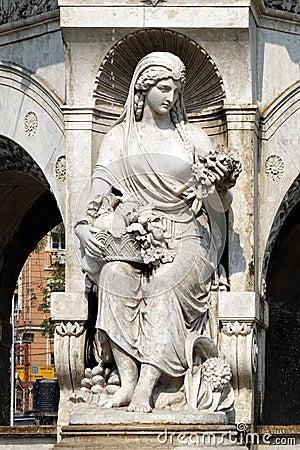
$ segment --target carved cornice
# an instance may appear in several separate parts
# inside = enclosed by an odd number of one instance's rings
[[[2,0],[1,4],[0,15],[0,25],[17,21],[31,17],[39,15],[46,12],[51,11],[58,9],[58,5],[57,0]]]
[[[299,0],[264,0],[265,6],[272,9],[284,11],[291,12],[291,13],[300,14],[300,5]]]

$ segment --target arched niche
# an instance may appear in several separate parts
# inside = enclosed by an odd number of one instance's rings
[[[300,177],[298,177],[287,193],[274,221],[265,254],[264,272],[263,277],[264,281],[263,292],[269,306],[269,327],[266,334],[265,365],[266,369],[265,376],[265,390],[262,419],[263,424],[282,425],[289,425],[300,424],[299,398],[300,394],[300,348],[299,344],[300,326],[300,295],[299,272],[300,248]]]
[[[102,132],[106,132],[122,111],[126,100],[132,75],[139,60],[149,53],[155,51],[165,51],[173,53],[180,57],[186,66],[187,81],[184,94],[185,104],[189,120],[195,122],[201,122],[202,126],[208,130],[208,134],[218,134],[225,131],[225,120],[223,112],[225,93],[222,78],[213,60],[199,44],[182,34],[170,30],[153,28],[141,30],[128,35],[116,43],[105,56],[98,72],[94,89],[95,105],[99,112],[100,120],[102,124]]]
[[[0,321],[2,334],[0,344],[0,359],[1,363],[0,378],[0,425],[7,425],[9,421],[10,389],[10,375],[9,371],[10,363],[11,330],[10,319],[12,297],[19,273],[28,256],[42,237],[56,225],[63,221],[55,198],[48,182],[42,170],[32,157],[21,147],[15,142],[4,136],[0,136]]]

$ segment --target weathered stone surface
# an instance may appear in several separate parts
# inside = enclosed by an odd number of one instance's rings
[[[208,413],[201,411],[197,412],[181,411],[154,410],[151,414],[143,413],[128,412],[125,408],[120,408],[109,410],[93,406],[83,405],[77,405],[72,412],[70,416],[70,425],[116,424],[161,424],[182,424],[186,425],[205,424],[218,424],[225,425],[228,421],[227,414],[222,412]]]
[[[300,9],[299,2],[296,0],[284,1],[286,0],[265,0],[265,5],[276,10],[281,10],[293,13],[300,14]]]

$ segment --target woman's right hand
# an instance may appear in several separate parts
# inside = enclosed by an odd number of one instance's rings
[[[99,246],[99,243],[94,234],[89,224],[78,224],[75,229],[75,233],[76,235],[79,239],[81,244],[81,246],[85,253],[89,256],[103,258],[103,254]]]

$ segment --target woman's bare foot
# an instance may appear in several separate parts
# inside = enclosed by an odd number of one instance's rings
[[[106,408],[111,408],[115,407],[128,406],[132,400],[134,388],[133,386],[126,386],[122,387],[113,395],[111,399],[110,399],[105,403],[103,407]]]
[[[136,387],[138,379],[138,371],[137,362],[129,355],[116,344],[112,341],[110,341],[110,345],[119,373],[121,382],[121,386],[119,390],[105,403],[104,408],[111,408],[124,406],[128,406],[132,399],[135,387]]]
[[[139,379],[136,387],[133,393],[132,399],[127,409],[128,411],[133,412],[144,413],[148,413],[152,411],[152,409],[150,405],[150,401],[152,396],[153,389],[155,385],[161,374],[160,370],[148,364],[142,364]]]
[[[137,388],[134,392],[132,399],[127,409],[130,412],[147,413],[151,413],[152,409],[150,405],[149,397],[144,391],[140,392]]]

